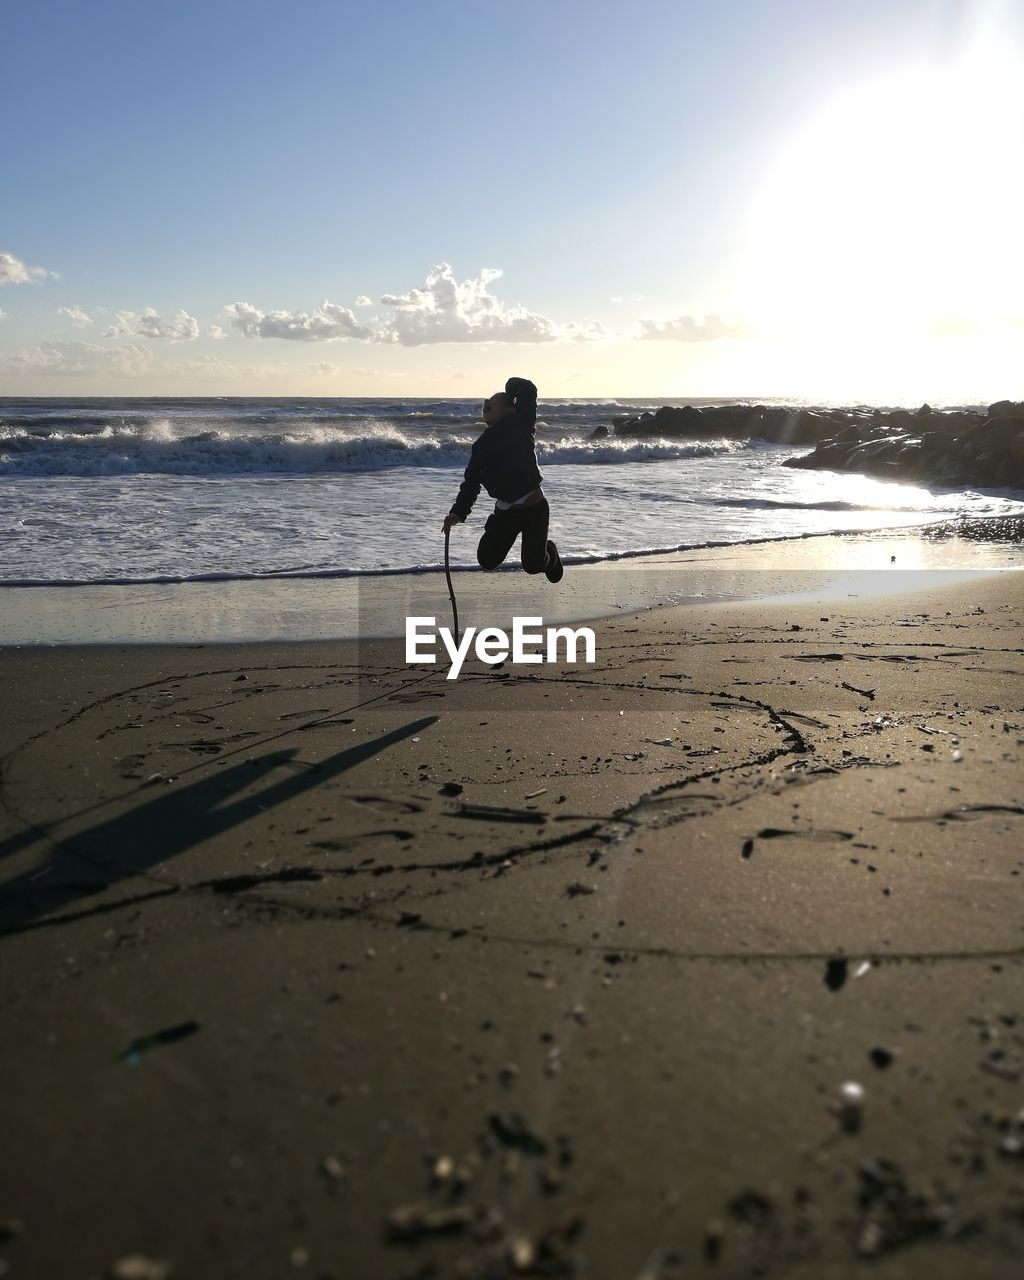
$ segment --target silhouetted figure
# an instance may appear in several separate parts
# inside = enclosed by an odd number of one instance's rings
[[[443,525],[444,533],[467,518],[482,487],[496,500],[495,510],[488,518],[476,552],[482,568],[492,570],[503,562],[520,533],[522,569],[531,574],[543,572],[552,583],[560,581],[564,571],[555,543],[548,538],[549,506],[541,488],[542,477],[536,460],[535,433],[537,410],[537,388],[530,380],[512,377],[507,381],[504,392],[496,393],[483,403],[484,432],[476,439],[459,493]]]

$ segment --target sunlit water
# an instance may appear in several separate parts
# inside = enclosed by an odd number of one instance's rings
[[[478,424],[476,401],[299,400],[0,402],[0,584],[138,582],[277,574],[318,575],[436,568],[443,560],[442,520],[454,499]],[[943,491],[853,475],[785,468],[784,460],[807,449],[725,440],[587,440],[594,427],[652,402],[541,402],[537,449],[552,514],[552,530],[566,562],[597,561],[643,552],[839,531],[892,528],[960,517],[1024,512],[1024,493],[1017,491]],[[491,505],[483,493],[468,523],[452,534],[452,563],[475,565],[475,543]]]

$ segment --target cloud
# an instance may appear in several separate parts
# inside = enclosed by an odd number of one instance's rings
[[[403,294],[384,294],[378,302],[392,314],[373,317],[363,325],[350,309],[325,300],[312,312],[277,310],[266,312],[247,302],[234,302],[225,306],[222,314],[246,337],[311,342],[329,342],[348,339],[412,346],[443,343],[533,343],[561,341],[604,341],[612,336],[596,320],[560,325],[520,305],[507,305],[489,292],[490,283],[502,275],[500,270],[484,267],[477,276],[458,282],[449,264],[442,263],[430,270],[424,283]],[[373,305],[369,297],[359,295],[355,306]]]
[[[223,379],[233,377],[237,374],[237,369],[233,364],[211,356],[200,356],[192,360],[169,365],[164,371],[171,377],[197,379]]]
[[[327,361],[311,362],[307,366],[309,373],[321,376],[331,376],[341,374],[347,377],[352,376],[372,376],[378,374],[378,369],[374,367],[366,367],[346,368]]]
[[[372,305],[372,299],[364,295],[360,295],[355,300],[354,306],[368,306]]]
[[[653,340],[695,342],[712,341],[729,338],[745,338],[751,336],[751,330],[746,324],[716,315],[707,315],[701,319],[691,316],[681,316],[669,321],[640,320],[638,336],[641,340]]]
[[[598,341],[606,341],[613,336],[599,321],[589,321],[581,324],[571,323],[562,326],[561,336],[566,339],[577,342]]]
[[[116,337],[128,334],[154,339],[167,339],[172,342],[193,341],[199,337],[199,326],[197,320],[179,308],[172,321],[163,321],[153,308],[146,308],[141,314],[128,311],[118,311],[116,323],[104,333],[103,337]]]
[[[76,327],[82,327],[92,323],[91,317],[81,308],[77,306],[70,307],[62,306],[57,308],[57,314],[65,317],[71,321]]]
[[[208,335],[210,339],[218,341],[226,339],[227,336],[225,331],[221,326],[214,324],[210,324],[208,328]]]
[[[7,318],[6,314],[1,308],[0,310],[0,321],[1,321]]]
[[[21,348],[4,361],[6,371],[14,375],[35,374],[61,376],[90,377],[103,374],[117,376],[133,377],[145,372],[150,366],[152,355],[149,349],[133,344],[110,347],[104,347],[80,341],[44,342],[32,347]]]
[[[300,371],[295,364],[283,359],[274,361],[263,361],[240,366],[239,375],[247,380],[273,380],[279,382],[285,378],[293,380]]]
[[[246,302],[237,302],[225,306],[224,312],[234,327],[250,338],[273,338],[311,342],[328,342],[346,338],[369,339],[373,331],[359,323],[351,310],[326,300],[310,313],[279,310],[266,313]]]
[[[536,343],[556,340],[560,336],[557,326],[547,319],[520,306],[507,306],[488,292],[488,285],[503,274],[499,269],[483,268],[478,276],[457,282],[450,265],[443,263],[430,270],[423,288],[417,287],[402,295],[386,294],[381,297],[380,304],[394,309],[394,317],[377,335],[378,340],[409,346],[431,343],[464,342],[513,342]]]
[[[30,267],[8,252],[0,252],[0,285],[31,283],[44,280],[49,277],[58,278],[56,274],[39,267]]]

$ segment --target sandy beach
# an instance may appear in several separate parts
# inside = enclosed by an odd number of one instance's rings
[[[438,1277],[563,1276],[651,1280],[697,1275],[1017,1277],[1024,1252],[1024,1012],[1021,920],[1024,577],[1011,572],[896,581],[896,590],[808,592],[806,598],[683,604],[599,620],[595,665],[491,668],[471,659],[456,682],[441,668],[409,668],[396,640],[1,648],[0,801],[4,1143],[0,1190],[0,1257],[5,1275],[32,1277]]]
[[[5,196],[0,244],[0,1280],[1024,1280],[1024,166],[1024,0],[594,4],[591,0],[145,4],[34,0],[4,10]]]

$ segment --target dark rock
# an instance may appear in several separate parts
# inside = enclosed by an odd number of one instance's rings
[[[987,413],[968,410],[936,411],[926,404],[912,414],[909,410],[874,411],[869,418],[852,411],[832,412],[832,418],[840,417],[844,424],[830,436],[820,440],[814,450],[799,458],[788,459],[785,465],[810,469],[821,468],[855,472],[943,486],[1024,487],[1024,407],[1005,400],[990,407]],[[927,430],[921,431],[922,420],[927,421]]]
[[[657,436],[703,438],[723,436],[730,438],[761,439],[781,443],[813,443],[825,438],[845,425],[849,418],[838,411],[822,411],[788,407],[739,404],[698,408],[694,406],[662,406],[656,412],[612,419],[618,436]]]
[[[849,471],[943,486],[1024,487],[1024,403],[997,401],[987,410],[936,410],[926,403],[916,410],[814,409],[793,406],[752,404],[662,406],[655,411],[613,418],[615,436],[630,438],[651,437],[757,439],[785,445],[811,444],[817,446],[805,455],[787,460],[786,465],[801,468]],[[609,431],[603,425],[594,429],[590,439],[605,439]]]
[[[1016,403],[1008,400],[1002,400],[989,406],[988,415],[991,418],[1010,417],[1017,416],[1024,417],[1024,402],[1020,402]]]
[[[649,410],[637,415],[618,416],[613,418],[616,435],[632,435],[651,434],[650,425],[653,421],[654,416]]]

